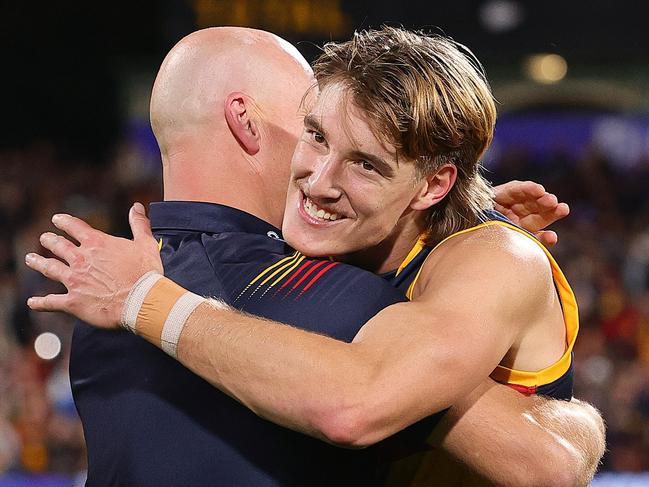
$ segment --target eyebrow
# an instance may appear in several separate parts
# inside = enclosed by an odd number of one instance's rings
[[[324,136],[327,136],[320,122],[316,116],[310,113],[304,117],[304,125],[318,132]]]
[[[355,158],[365,160],[369,162],[375,166],[384,177],[388,178],[392,178],[394,175],[394,168],[387,162],[383,159],[375,155],[361,151],[353,151],[350,155]]]
[[[350,153],[350,157],[367,161],[374,165],[385,178],[392,178],[395,172],[394,168],[386,161],[380,157],[363,151],[355,150]],[[304,125],[309,128],[318,132],[326,138],[326,133],[319,119],[313,114],[307,114],[304,118]]]

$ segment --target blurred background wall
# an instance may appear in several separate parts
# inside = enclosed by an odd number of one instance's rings
[[[534,179],[571,205],[571,216],[556,226],[561,239],[554,252],[578,295],[582,327],[576,349],[576,396],[600,407],[608,424],[608,449],[596,485],[649,485],[649,427],[649,36],[645,35],[646,9],[641,1],[580,1],[456,0],[452,2],[309,0],[184,0],[89,2],[71,0],[63,2],[2,2],[0,16],[0,278],[0,485],[70,485],[71,478],[82,483],[85,457],[83,435],[70,394],[67,367],[72,321],[66,316],[29,313],[23,303],[27,296],[51,292],[55,287],[21,265],[25,252],[38,250],[38,234],[47,229],[53,212],[69,211],[112,233],[127,234],[126,213],[132,201],[155,201],[161,194],[159,155],[148,124],[148,97],[155,74],[166,52],[185,34],[199,28],[218,25],[243,25],[270,30],[294,42],[308,60],[313,60],[324,41],[348,39],[353,30],[391,23],[447,34],[470,47],[484,64],[499,103],[500,116],[493,145],[483,161],[494,184],[512,179]]]

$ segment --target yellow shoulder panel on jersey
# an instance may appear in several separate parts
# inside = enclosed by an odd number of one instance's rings
[[[401,264],[397,270],[396,275],[397,276],[409,265],[412,260],[416,258],[419,253],[424,249],[426,245],[425,243],[425,239],[422,235],[413,247],[405,259]]]

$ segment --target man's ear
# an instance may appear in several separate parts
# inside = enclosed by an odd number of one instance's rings
[[[414,210],[425,210],[438,203],[447,195],[455,183],[457,176],[457,167],[451,163],[446,163],[436,171],[422,179],[422,186],[420,190],[411,202],[410,207]]]
[[[250,109],[251,101],[249,97],[243,93],[239,92],[233,92],[228,95],[225,102],[225,115],[226,121],[231,132],[244,151],[250,155],[254,155],[260,150],[260,135],[256,120],[251,115]]]

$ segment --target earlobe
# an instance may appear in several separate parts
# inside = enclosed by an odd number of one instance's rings
[[[251,115],[250,108],[251,100],[246,94],[239,92],[234,92],[229,94],[226,99],[224,108],[226,121],[232,134],[244,151],[250,155],[254,155],[260,150],[260,136],[256,120]]]
[[[453,164],[448,163],[443,165],[440,169],[426,177],[422,182],[423,183],[421,189],[413,199],[410,205],[411,209],[420,211],[425,210],[438,203],[447,195],[455,183],[457,176],[457,167]]]

